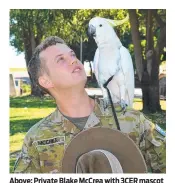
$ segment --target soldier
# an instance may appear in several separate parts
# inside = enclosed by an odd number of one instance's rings
[[[52,36],[45,39],[40,45],[36,47],[35,51],[28,65],[28,69],[34,83],[40,88],[44,90],[52,96],[55,100],[57,107],[55,111],[34,125],[28,132],[25,137],[22,150],[15,164],[14,171],[16,173],[61,173],[61,165],[64,152],[66,147],[74,136],[81,131],[92,127],[101,126],[106,126],[115,129],[117,128],[109,105],[107,112],[103,107],[103,100],[96,97],[90,98],[84,89],[87,79],[83,65],[77,58],[73,50],[71,50],[61,38]],[[117,110],[117,115],[122,132],[128,135],[136,144],[140,149],[143,155],[148,168],[149,172],[165,172],[166,153],[165,146],[165,137],[161,130],[153,123],[144,117],[144,115],[138,111],[128,108],[124,114],[120,107],[121,106],[115,106]]]

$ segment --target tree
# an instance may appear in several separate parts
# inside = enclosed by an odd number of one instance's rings
[[[60,25],[64,23],[63,18],[62,12],[61,11],[51,10],[32,10],[34,9],[27,10],[19,9],[21,10],[16,9],[10,11],[10,44],[16,48],[18,53],[23,52],[25,53],[25,58],[26,64],[27,66],[31,58],[35,48],[44,38],[50,35],[62,34],[61,33],[62,30],[58,28],[58,21]],[[33,82],[29,72],[29,74],[31,81],[31,94],[35,96],[39,96],[40,97],[44,95],[44,92],[40,90],[34,82]]]
[[[43,13],[41,9],[41,11],[29,10],[11,10],[10,13],[10,41],[11,45],[15,47],[19,53],[23,51],[24,51],[25,55],[26,64],[27,66],[31,58],[33,52],[36,46],[41,40],[43,35],[43,30],[44,32],[42,25],[39,29],[39,20]],[[30,94],[37,96],[43,96],[44,93],[37,87],[30,77],[31,80],[31,85],[32,93]],[[30,76],[30,72],[29,75]]]
[[[146,46],[144,50],[145,51],[144,55],[142,54],[143,50],[142,46],[141,45],[141,41],[139,29],[139,24],[138,13],[137,11],[132,9],[133,10],[129,10],[132,37],[134,48],[136,67],[137,73],[141,84],[143,96],[143,111],[146,112],[155,112],[161,110],[160,104],[159,93],[159,81],[158,77],[159,71],[159,65],[161,61],[160,57],[163,52],[164,47],[165,49],[166,37],[166,23],[162,20],[161,15],[165,16],[165,10],[141,10],[142,14],[145,18],[146,22]]]

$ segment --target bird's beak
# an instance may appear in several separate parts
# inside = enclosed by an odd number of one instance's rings
[[[95,37],[96,35],[96,29],[93,25],[89,25],[88,30],[88,36],[91,37],[91,36]]]

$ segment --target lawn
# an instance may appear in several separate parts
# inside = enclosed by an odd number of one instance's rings
[[[35,97],[27,96],[24,96],[20,97],[10,98],[10,173],[13,173],[13,167],[16,159],[16,155],[21,149],[24,137],[26,133],[30,128],[33,125],[41,119],[49,114],[53,111],[55,110],[56,105],[52,98],[50,97],[44,97],[44,99],[40,99]],[[167,113],[164,112],[160,113],[150,114],[146,116],[148,117],[165,129],[166,125],[166,114]],[[142,108],[142,100],[138,98],[134,100],[134,103],[133,107],[137,110],[141,110]],[[161,100],[160,103],[163,110],[166,110],[166,101]]]
[[[10,171],[12,174],[13,170],[12,171],[16,155],[20,150],[22,146],[23,140],[26,133],[30,128],[33,125],[41,119],[49,114],[53,111],[55,110],[55,106],[56,106],[53,100],[49,97],[45,97],[44,100],[35,97],[27,96],[22,96],[24,97],[20,97],[10,98],[10,155]]]

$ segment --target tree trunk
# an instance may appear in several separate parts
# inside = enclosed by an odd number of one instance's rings
[[[33,96],[40,97],[44,96],[45,92],[43,91],[37,86],[33,84],[35,82],[31,82],[31,95]]]
[[[161,110],[159,102],[159,88],[157,86],[153,85],[142,85],[142,90],[143,98],[142,96],[143,102],[143,112],[146,113],[150,112],[153,113],[157,111],[160,111]]]
[[[153,113],[161,110],[160,104],[159,91],[159,80],[158,76],[159,72],[159,61],[157,60],[156,53],[154,49],[153,34],[153,20],[152,11],[154,10],[147,10],[147,16],[146,35],[146,58],[147,62],[142,81],[142,90],[143,98],[142,96],[143,102],[143,111],[146,112],[151,112]]]
[[[129,12],[129,16],[131,27],[132,40],[134,45],[134,51],[135,57],[136,69],[139,80],[140,81],[141,81],[143,73],[143,64],[142,51],[140,38],[139,29],[139,25],[138,18],[136,12],[136,10],[132,9],[128,10]]]
[[[154,49],[153,39],[153,35],[152,24],[153,26],[152,17],[152,10],[148,10],[147,21],[147,35],[146,40],[147,38],[146,56],[147,62],[145,62],[146,64],[141,63],[143,59],[142,56],[142,52],[140,39],[139,32],[139,25],[136,10],[129,10],[130,19],[131,27],[132,38],[134,46],[135,59],[137,71],[137,73],[141,82],[142,93],[143,105],[143,111],[146,112],[155,112],[161,110],[160,106],[159,95],[159,87],[158,72],[159,70],[158,57]]]
[[[150,112],[153,113],[157,111],[160,111],[161,109],[160,105],[159,90],[159,82],[158,80],[153,82],[151,82],[147,72],[144,72],[143,79],[141,83],[142,93],[143,107],[143,111],[146,113]]]
[[[25,31],[26,29],[23,29],[24,46],[25,54],[25,56],[26,64],[27,66],[32,56],[35,44],[35,42],[33,41],[35,41],[34,37],[31,36],[34,36],[33,33],[31,33],[32,30],[29,24],[28,26],[28,30],[27,28],[28,31],[27,32]],[[29,72],[28,72],[31,82],[31,95],[39,97],[42,97],[43,96],[45,92],[44,92],[37,86],[36,85],[33,81]]]

